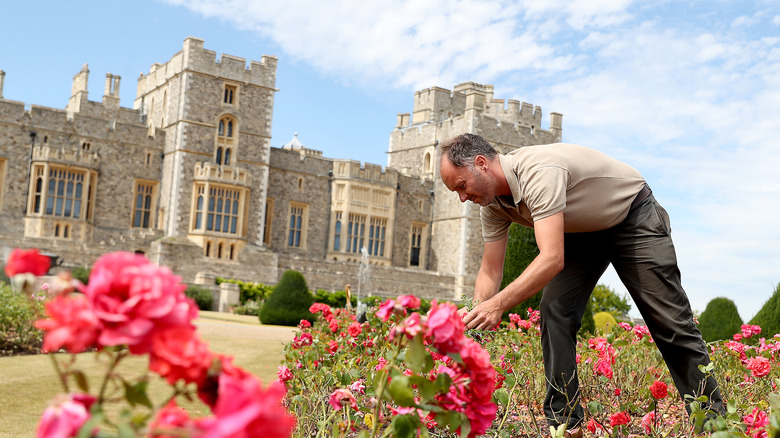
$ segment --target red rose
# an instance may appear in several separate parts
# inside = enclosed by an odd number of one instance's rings
[[[355,337],[356,337],[362,333],[362,327],[360,323],[356,322],[353,322],[348,328],[348,332],[350,336]]]
[[[666,383],[662,381],[656,380],[649,388],[650,391],[653,397],[658,400],[664,399],[668,394],[668,388]]]
[[[761,356],[757,356],[747,360],[746,367],[750,370],[753,377],[763,377],[769,374],[771,369],[771,365],[769,359]]]
[[[610,417],[610,426],[613,427],[618,426],[625,425],[629,423],[629,419],[628,415],[624,412],[617,412],[619,413],[612,414]]]
[[[29,273],[38,276],[45,275],[49,270],[51,261],[48,256],[41,255],[37,249],[24,250],[17,248],[10,253],[5,268],[5,272],[9,278],[18,274]]]
[[[80,353],[96,343],[100,328],[100,323],[86,299],[83,295],[59,295],[45,304],[45,312],[50,318],[36,321],[35,326],[45,332],[42,351],[47,352],[56,351],[64,347],[71,353]]]
[[[199,384],[205,379],[212,360],[212,355],[206,343],[200,340],[194,328],[186,327],[175,327],[155,332],[152,338],[149,362],[149,369],[164,377],[171,385],[181,379],[188,383],[195,383]]]

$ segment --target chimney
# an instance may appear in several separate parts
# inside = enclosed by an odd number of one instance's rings
[[[0,99],[4,98],[3,97],[3,89],[5,76],[5,72],[2,70],[0,70]]]

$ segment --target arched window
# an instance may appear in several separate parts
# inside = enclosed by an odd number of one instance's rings
[[[232,138],[233,136],[233,122],[229,120],[227,124],[227,135],[225,135],[229,138]]]
[[[205,251],[205,255],[206,257],[210,257],[211,247],[211,243],[207,241]]]
[[[424,159],[424,172],[429,172],[432,170],[431,161],[431,155],[430,153],[426,153]]]
[[[231,152],[230,148],[226,148],[225,151],[224,165],[230,165],[230,158]]]
[[[218,130],[218,135],[220,136],[224,136],[225,128],[225,123],[224,119],[219,121]]]
[[[222,147],[218,147],[217,149],[216,156],[216,163],[219,165],[223,164],[222,163]]]
[[[230,247],[229,259],[232,260],[234,259],[234,253],[235,245],[233,244],[231,244]]]
[[[223,244],[221,243],[218,244],[217,253],[217,258],[222,258],[222,256]]]

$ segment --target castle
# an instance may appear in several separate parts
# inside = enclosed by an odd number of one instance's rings
[[[143,253],[153,262],[169,267],[187,282],[213,287],[215,276],[276,284],[284,270],[302,271],[311,289],[342,290],[346,284],[358,285],[360,264],[368,264],[370,273],[362,285],[363,293],[384,296],[412,293],[422,297],[454,300],[471,291],[481,260],[482,244],[478,205],[460,203],[457,195],[448,191],[437,176],[436,144],[462,132],[480,133],[502,152],[529,145],[561,141],[561,114],[552,113],[549,130],[541,129],[541,109],[519,101],[493,99],[493,86],[467,82],[448,90],[436,87],[415,92],[412,113],[399,114],[390,138],[387,166],[323,157],[321,152],[302,145],[296,137],[280,148],[270,147],[277,58],[264,55],[258,63],[204,49],[204,41],[191,36],[168,62],[154,65],[139,77],[133,109],[119,106],[120,76],[107,74],[102,102],[87,100],[88,65],[74,76],[71,96],[64,110],[43,107],[2,99],[4,72],[0,73],[0,249],[35,247],[60,258],[63,267],[90,266],[102,253],[119,250]]]

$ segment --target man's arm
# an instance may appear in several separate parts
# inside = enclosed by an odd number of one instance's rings
[[[564,225],[563,212],[559,213],[534,222],[535,236],[540,252],[537,256],[521,275],[500,292],[495,293],[501,280],[501,274],[495,277],[495,259],[488,261],[490,268],[483,273],[486,261],[483,254],[483,264],[477,279],[475,298],[482,301],[463,318],[464,322],[468,328],[477,329],[489,329],[494,327],[500,322],[503,312],[531,297],[540,290],[558,273],[564,268]],[[488,242],[485,246],[487,255],[495,257],[496,248],[487,254]],[[504,254],[500,258],[501,263],[497,269],[503,271]],[[503,248],[506,249],[506,239],[503,239]]]

